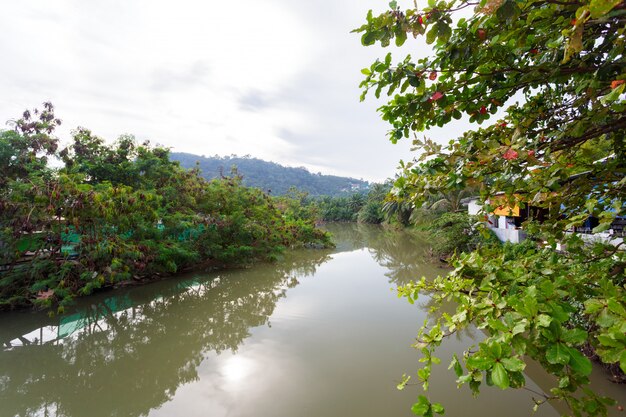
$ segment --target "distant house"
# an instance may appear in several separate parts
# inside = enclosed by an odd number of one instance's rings
[[[526,220],[529,216],[530,207],[521,211],[520,206],[510,207],[504,205],[496,208],[493,212],[486,215],[485,220],[488,226],[494,233],[498,237],[500,241],[505,242],[519,243],[527,238],[527,233],[521,229],[522,222]],[[472,197],[464,199],[463,203],[466,203],[468,208],[468,214],[473,215],[485,214],[482,211],[482,205],[478,197]]]
[[[543,217],[547,215],[547,209],[527,205],[523,209],[518,206],[510,207],[504,202],[490,213],[484,213],[482,209],[483,207],[478,197],[471,197],[461,201],[468,207],[468,214],[473,215],[485,215],[485,220],[489,227],[502,242],[508,242],[517,243],[521,242],[527,238],[527,234],[522,228],[522,223],[529,218],[533,218],[541,221]],[[597,219],[591,217],[581,226],[568,231],[565,233],[577,233],[585,241],[589,243],[601,241],[614,245],[618,245],[622,243],[626,234],[626,217],[622,217],[618,216],[614,221],[608,231],[596,233],[591,232],[598,223]],[[490,205],[494,205],[492,201]]]

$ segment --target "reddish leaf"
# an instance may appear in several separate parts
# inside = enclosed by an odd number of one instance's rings
[[[436,101],[440,99],[444,96],[442,92],[437,91],[431,96],[431,100]]]

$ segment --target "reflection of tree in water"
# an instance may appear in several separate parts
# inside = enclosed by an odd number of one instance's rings
[[[433,278],[439,275],[447,274],[447,270],[441,268],[428,257],[429,244],[420,237],[410,233],[378,226],[359,224],[357,225],[328,225],[327,227],[339,242],[351,242],[353,249],[367,248],[377,262],[388,270],[385,274],[391,283],[401,287],[411,281],[422,277]],[[435,302],[428,294],[424,294],[416,305],[423,311],[429,312],[428,319],[432,324],[444,313],[455,314],[456,304],[452,302],[446,302],[435,308]],[[468,338],[472,339],[476,338],[475,329],[470,327],[454,334],[455,339]]]
[[[115,297],[97,296],[83,300],[84,308],[78,308],[75,314],[61,319],[72,335],[53,342],[16,347],[0,352],[0,415],[105,416],[142,416],[172,398],[179,386],[198,379],[197,368],[205,356],[211,352],[235,351],[249,335],[251,328],[267,324],[279,300],[285,296],[287,289],[298,284],[298,278],[314,274],[318,266],[329,259],[329,251],[299,251],[286,256],[284,260],[273,264],[258,265],[248,270],[223,273],[216,279],[196,279],[165,281],[117,293]],[[328,229],[335,235],[338,246],[335,252],[367,248],[378,263],[388,269],[387,278],[398,286],[421,276],[435,276],[438,271],[424,256],[427,244],[406,233],[365,225],[329,225]],[[59,318],[49,319],[42,315],[24,314],[13,320],[0,320],[0,346],[43,326],[55,326],[59,335],[64,335]],[[73,322],[67,318],[79,317]]]
[[[399,286],[424,276],[433,277],[446,272],[439,268],[428,258],[427,253],[430,246],[427,242],[412,234],[405,232],[379,226],[362,224],[352,225],[342,225],[330,224],[325,227],[332,233],[339,245],[345,245],[350,244],[352,250],[363,248],[367,248],[378,263],[390,271],[385,274],[390,282]]]
[[[169,281],[130,290],[120,297],[112,297],[78,310],[82,328],[70,337],[51,343],[19,347],[0,352],[0,402],[3,416],[55,415],[60,416],[140,416],[171,399],[178,387],[198,378],[197,368],[207,352],[235,351],[248,336],[251,328],[266,324],[279,299],[285,296],[286,289],[297,284],[297,278],[313,274],[318,266],[329,259],[328,252],[306,251],[287,256],[283,262],[258,266],[253,269],[222,274],[220,278],[212,280]],[[125,307],[116,312],[114,305]]]

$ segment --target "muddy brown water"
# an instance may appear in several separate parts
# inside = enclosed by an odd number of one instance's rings
[[[113,291],[82,299],[66,316],[50,318],[39,311],[0,314],[0,416],[44,416],[69,417],[96,416],[325,417],[412,416],[410,408],[422,390],[417,386],[408,386],[403,392],[395,389],[403,373],[415,375],[420,353],[411,347],[419,327],[427,317],[428,297],[414,306],[397,297],[395,288],[413,278],[446,273],[424,256],[428,243],[406,233],[370,226],[345,224],[326,226],[335,235],[336,250],[291,250],[280,262],[256,265],[248,269],[191,274],[135,288]],[[437,354],[444,360],[435,369],[428,397],[446,406],[446,416],[532,416],[532,392],[484,387],[479,398],[472,397],[467,387],[456,388],[454,374],[446,367],[453,352],[459,353],[485,336],[479,331],[471,329],[445,342]],[[597,371],[594,387],[626,402],[625,387],[611,384]],[[531,365],[526,375],[529,388],[538,392],[551,387],[551,381]],[[534,416],[559,416],[559,405],[544,404]],[[612,415],[626,415],[615,409]]]

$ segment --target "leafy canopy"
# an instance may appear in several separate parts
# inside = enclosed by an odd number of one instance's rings
[[[523,371],[527,358],[532,358],[558,379],[555,388],[536,400],[535,407],[548,400],[562,399],[574,415],[605,415],[609,401],[588,389],[591,364],[580,349],[595,351],[605,365],[626,372],[626,303],[624,270],[626,266],[624,251],[609,244],[585,244],[580,237],[565,232],[593,215],[600,220],[595,232],[605,231],[625,210],[626,164],[624,138],[626,125],[624,32],[626,20],[626,3],[620,0],[457,0],[445,1],[429,0],[427,7],[401,10],[393,0],[388,11],[376,16],[370,10],[365,24],[357,29],[363,45],[403,45],[409,37],[423,37],[433,47],[430,56],[415,60],[410,55],[393,65],[391,53],[363,70],[362,99],[372,90],[377,97],[386,92],[391,99],[378,110],[391,127],[389,134],[392,143],[414,135],[414,146],[421,154],[418,160],[403,165],[403,175],[396,181],[394,193],[419,205],[433,195],[477,186],[487,214],[495,194],[504,193],[498,202],[545,208],[548,214],[541,224],[527,222],[524,226],[544,247],[535,245],[483,247],[454,261],[454,271],[433,281],[420,280],[399,291],[413,303],[420,293],[429,292],[435,301],[453,299],[459,304],[455,315],[444,315],[421,330],[420,341],[426,367],[418,374],[427,389],[434,349],[448,336],[471,324],[483,329],[488,338],[459,358],[454,357],[451,365],[459,379],[477,393],[482,382],[505,389],[525,387]],[[462,119],[480,125],[443,146],[429,139],[418,140],[415,133]],[[427,417],[444,410],[422,395],[412,411]],[[556,253],[557,242],[568,250]]]
[[[77,296],[90,294],[98,289],[154,279],[192,268],[241,265],[259,259],[275,259],[287,247],[302,245],[330,246],[329,236],[314,226],[313,214],[300,206],[301,201],[285,197],[276,200],[258,189],[243,186],[238,175],[208,181],[201,177],[198,170],[186,170],[170,159],[169,149],[137,143],[132,136],[122,136],[114,144],[108,144],[85,128],[73,130],[71,145],[59,151],[59,141],[53,134],[60,121],[55,118],[52,104],[46,102],[42,111],[25,112],[21,118],[13,122],[14,130],[0,131],[0,278],[0,310],[22,306],[57,306],[60,312]],[[48,166],[48,158],[62,159],[64,165],[56,170]]]

